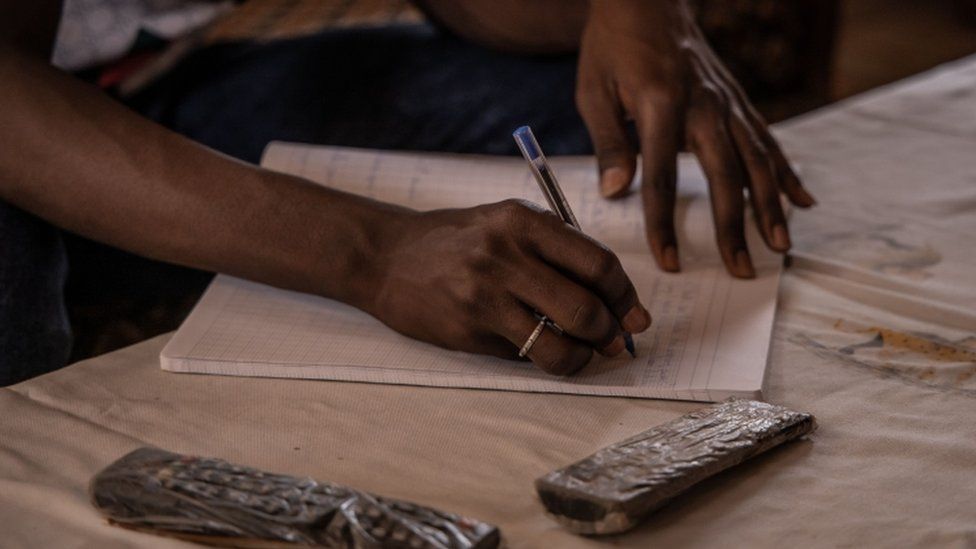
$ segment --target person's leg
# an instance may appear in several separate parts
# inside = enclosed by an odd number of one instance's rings
[[[19,209],[0,201],[0,386],[5,386],[65,366],[71,347],[71,334],[64,306],[64,287],[67,265],[60,230]]]
[[[266,143],[275,140],[375,148],[493,154],[518,154],[510,133],[519,125],[531,124],[549,155],[590,153],[590,141],[573,103],[576,62],[574,56],[530,57],[501,54],[468,44],[425,25],[386,28],[335,30],[304,38],[264,44],[226,44],[209,47],[192,55],[168,76],[130,101],[130,105],[166,126],[225,153],[255,163]]]

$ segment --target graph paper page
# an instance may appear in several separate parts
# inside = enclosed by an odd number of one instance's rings
[[[402,336],[363,312],[339,302],[219,275],[161,354],[162,368],[172,371],[247,376],[303,378],[434,386],[717,401],[731,395],[760,397],[773,318],[780,267],[778,257],[766,251],[752,226],[747,233],[759,276],[751,281],[736,280],[726,274],[716,251],[705,181],[696,163],[688,157],[679,160],[678,229],[684,270],[679,274],[660,273],[646,247],[639,195],[613,202],[599,198],[593,159],[585,156],[549,159],[584,231],[613,248],[654,318],[651,329],[635,336],[637,359],[625,354],[611,360],[597,355],[584,370],[569,378],[552,377],[529,364],[445,350]],[[422,210],[470,206],[517,197],[545,203],[535,182],[521,158],[396,153],[273,142],[266,151],[262,164],[267,168],[302,176],[325,185]]]

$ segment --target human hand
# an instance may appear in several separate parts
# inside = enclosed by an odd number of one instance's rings
[[[616,256],[605,247],[531,203],[511,200],[477,207],[407,214],[392,240],[381,248],[375,297],[367,310],[386,324],[405,335],[447,348],[514,359],[538,323],[534,310],[546,315],[564,331],[564,336],[545,328],[527,355],[543,371],[560,375],[572,374],[590,361],[594,350],[611,357],[624,350],[622,330],[634,333],[645,331],[652,322]]]
[[[635,175],[635,148],[627,134],[626,121],[633,119],[639,139],[643,173],[641,189],[649,244],[659,266],[665,271],[680,271],[674,225],[676,186],[676,154],[685,146],[697,155],[708,180],[719,251],[730,274],[749,279],[755,275],[744,234],[744,194],[747,189],[760,234],[772,250],[785,253],[791,246],[786,220],[778,198],[781,191],[797,206],[807,208],[816,202],[802,186],[764,122],[736,82],[705,41],[685,0],[592,0],[582,39],[577,87],[577,104],[592,138],[600,170],[600,190],[604,197],[613,198],[625,195]]]

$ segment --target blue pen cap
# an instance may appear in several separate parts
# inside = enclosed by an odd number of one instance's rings
[[[513,132],[513,136],[521,152],[526,159],[531,162],[543,156],[541,149],[530,127],[528,126],[522,126]]]

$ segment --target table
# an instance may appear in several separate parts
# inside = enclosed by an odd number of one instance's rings
[[[809,440],[793,443],[697,486],[631,533],[601,540],[570,536],[544,515],[531,487],[533,478],[615,441],[698,407],[695,403],[323,382],[194,376],[161,372],[157,357],[167,335],[0,390],[0,546],[181,547],[185,543],[111,527],[88,504],[87,481],[97,471],[132,448],[148,444],[180,452],[216,456],[270,470],[331,480],[473,516],[500,526],[511,547],[838,546],[972,546],[976,541],[976,313],[976,56],[912,79],[795,119],[776,129],[821,205],[793,216],[795,252],[782,284],[769,361],[767,400],[816,414],[822,427]]]

